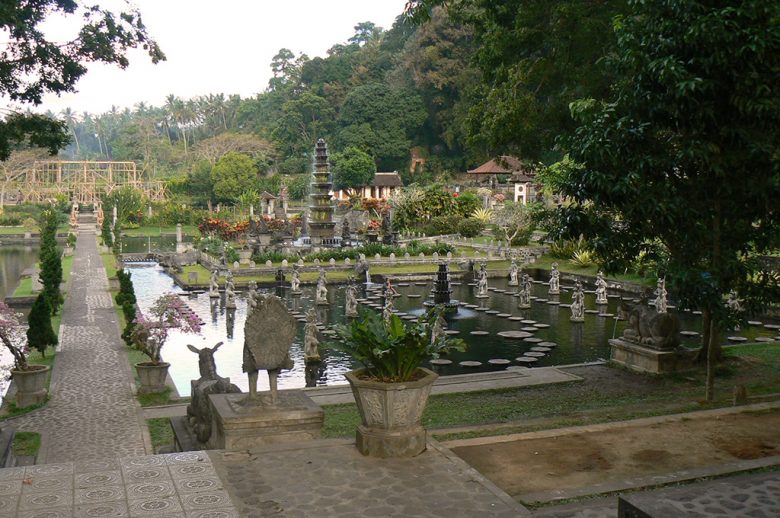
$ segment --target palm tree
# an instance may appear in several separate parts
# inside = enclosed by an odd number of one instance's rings
[[[69,107],[66,107],[61,113],[61,114],[73,137],[76,147],[76,152],[77,156],[81,155],[80,143],[76,131],[76,126],[78,122],[75,112]]]

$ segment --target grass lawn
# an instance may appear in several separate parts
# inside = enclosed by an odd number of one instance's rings
[[[32,290],[32,278],[28,276],[29,277],[21,277],[19,284],[13,293],[12,297],[25,297],[33,295]]]
[[[431,396],[422,422],[441,440],[513,433],[630,419],[732,405],[732,386],[739,384],[745,385],[749,395],[780,393],[780,378],[775,374],[780,367],[780,344],[751,344],[724,349],[725,360],[718,368],[716,377],[717,397],[713,403],[702,403],[704,388],[704,370],[669,376],[648,376],[608,367],[581,367],[569,371],[585,378],[582,382]],[[341,437],[352,436],[359,420],[355,404],[324,405],[325,415],[324,437]],[[473,425],[487,425],[475,431],[446,430]]]
[[[123,229],[122,231],[123,235],[130,237],[152,237],[159,236],[162,234],[176,234],[176,225],[171,226],[143,226],[133,229]],[[182,232],[184,236],[195,236],[200,234],[196,226],[192,225],[182,225]]]
[[[152,418],[146,420],[149,431],[154,452],[156,453],[159,447],[167,445],[172,445],[174,442],[174,438],[172,429],[170,425],[169,418]]]
[[[106,270],[106,274],[109,279],[116,277],[117,267],[116,259],[114,255],[110,253],[106,253],[104,254],[100,254],[105,270]]]
[[[33,432],[16,432],[14,436],[13,448],[15,456],[37,456],[39,450],[41,445],[41,437],[39,433]]]
[[[63,281],[67,283],[69,281],[74,259],[73,255],[67,257],[63,257],[61,261],[62,262],[63,276]]]
[[[31,232],[34,233],[39,231],[38,227],[31,228],[20,226],[5,226],[0,228],[0,235],[23,235],[27,232]]]
[[[545,270],[550,270],[553,262],[557,262],[560,271],[564,273],[569,273],[587,276],[595,277],[599,270],[598,266],[594,265],[585,267],[580,267],[573,264],[568,259],[558,259],[548,255],[544,255],[528,267],[532,268],[537,268]],[[646,277],[631,273],[626,274],[612,274],[605,276],[609,282],[613,280],[638,284],[651,285],[655,285],[656,281],[656,276]]]

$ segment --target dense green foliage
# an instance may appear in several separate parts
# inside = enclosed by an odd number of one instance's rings
[[[376,166],[372,157],[364,151],[354,146],[348,146],[342,153],[334,153],[331,157],[331,161],[333,172],[334,189],[337,190],[359,188],[365,186],[370,185],[374,178],[376,171]]]
[[[122,337],[128,346],[132,346],[131,336],[134,328],[134,322],[136,315],[136,298],[130,272],[119,269],[116,273],[119,283],[119,290],[115,297],[115,301],[120,307],[124,316],[125,322],[125,327],[122,332]]]
[[[52,310],[45,292],[42,292],[36,297],[28,317],[28,322],[29,326],[26,333],[28,346],[37,350],[44,356],[46,348],[50,346],[56,346],[58,342],[58,338],[52,326]]]
[[[213,185],[213,193],[217,201],[233,202],[244,192],[256,183],[257,171],[254,163],[251,158],[246,155],[236,152],[230,152],[221,157],[211,170],[211,181]]]
[[[60,252],[57,247],[56,235],[59,218],[58,212],[53,208],[48,208],[41,212],[40,229],[41,240],[39,253],[40,269],[39,277],[43,287],[43,291],[51,310],[52,314],[56,313],[62,301],[60,286],[63,276]]]

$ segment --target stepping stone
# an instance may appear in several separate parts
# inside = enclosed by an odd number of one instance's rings
[[[414,285],[417,286],[426,286],[429,284],[425,282],[415,282]]]
[[[599,313],[598,316],[606,318],[613,318],[614,316],[614,314],[612,313]]]
[[[512,316],[508,317],[508,320],[513,321],[522,321],[523,319],[522,317],[516,316]]]
[[[513,315],[506,313],[497,313],[496,315],[497,317],[506,318],[510,317]]]
[[[475,336],[486,336],[490,334],[488,331],[474,330],[476,331],[472,331],[468,334]]]
[[[524,356],[530,357],[541,358],[547,355],[543,352],[530,351],[525,353],[524,352]]]
[[[511,364],[511,361],[506,359],[492,359],[488,360],[488,363],[492,365],[502,366]]]
[[[450,285],[453,286],[459,286],[463,284],[460,282],[450,282]]]
[[[543,340],[539,338],[533,337],[529,337],[522,340],[525,342],[535,344],[541,343]]]
[[[459,302],[459,304],[461,307],[464,307],[468,305],[466,302],[463,301]]]
[[[773,342],[777,340],[774,338],[769,337],[765,337],[761,336],[763,337],[756,337],[755,340],[757,342],[765,342],[763,343],[769,342]]]
[[[476,361],[462,361],[458,363],[460,366],[465,367],[474,368],[482,366],[482,362]]]
[[[529,319],[523,319],[521,322],[524,324],[532,325],[537,323],[537,321]]]
[[[608,299],[609,298],[616,299],[620,298],[620,295],[614,294],[607,294]]]
[[[702,315],[702,312],[697,310],[695,310],[691,312],[693,313],[691,314],[698,315]]]
[[[398,287],[407,287],[411,285],[408,283],[399,283],[395,285]]]
[[[412,321],[417,319],[417,317],[411,315],[407,315],[400,318],[404,319],[402,320]]]
[[[599,312],[598,310],[590,309],[586,309],[585,312],[587,314],[599,314]]]
[[[519,357],[514,360],[522,364],[533,364],[538,362],[538,358],[526,356],[521,356],[523,357]]]
[[[509,331],[502,331],[497,333],[497,335],[507,339],[524,339],[532,336],[531,333],[526,332],[522,331],[517,331],[511,330]]]
[[[407,298],[418,299],[416,298],[421,298],[421,295],[419,294],[409,294],[408,293]]]
[[[537,327],[533,326],[525,326],[527,327],[522,327],[521,330],[524,331],[532,333],[537,331],[538,329]]]
[[[558,305],[561,304],[557,301],[548,300],[547,303],[549,305]]]
[[[772,330],[776,330],[780,329],[780,325],[776,324],[764,324],[764,328]]]
[[[747,322],[748,325],[757,326],[762,326],[763,324],[763,323],[759,321],[752,320]]]
[[[699,336],[699,333],[694,331],[680,331],[680,334],[683,336],[692,337]]]
[[[484,307],[478,307],[474,310],[481,312],[487,312],[488,310],[488,308]]]
[[[559,306],[559,307],[564,308],[570,308],[571,306],[571,304],[567,304],[561,303]]]
[[[445,359],[432,359],[434,360],[430,360],[430,364],[435,366],[439,366],[450,365],[453,363],[451,360]]]
[[[474,309],[478,308],[478,306],[473,304],[467,304],[465,307],[468,309]]]
[[[727,336],[727,340],[733,342],[745,342],[749,340],[745,337],[739,336],[729,336],[728,338]]]
[[[499,311],[495,310],[490,310],[486,311],[486,313],[491,315],[495,315],[499,314]]]
[[[540,303],[547,303],[548,301],[548,299],[541,298],[537,298],[536,297],[535,302]]]
[[[500,289],[494,289],[493,291],[497,293],[506,293],[506,290]]]
[[[533,326],[539,329],[545,329],[550,327],[550,325],[548,324],[541,323],[532,324],[535,325]]]
[[[298,320],[298,321],[302,323],[306,323],[307,319],[305,317],[301,317],[296,319]]]
[[[539,346],[535,346],[530,349],[530,351],[537,352],[547,353],[551,351],[552,349],[547,347]]]
[[[540,347],[545,347],[550,349],[553,348],[557,347],[557,343],[553,342],[546,341],[544,342],[540,342],[536,345]]]

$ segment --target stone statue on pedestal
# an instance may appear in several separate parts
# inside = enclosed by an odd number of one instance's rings
[[[289,369],[293,367],[293,363],[289,356],[289,350],[296,333],[297,323],[295,319],[290,313],[281,299],[273,295],[259,295],[255,309],[248,316],[245,324],[244,333],[245,337],[242,370],[248,374],[249,382],[249,395],[244,401],[248,403],[259,402],[257,391],[258,370],[263,369],[268,370],[270,389],[270,397],[264,403],[274,407],[277,403],[278,399],[277,377],[282,369]]]
[[[318,348],[320,343],[318,336],[320,331],[317,328],[317,318],[315,309],[311,308],[307,313],[306,319],[306,323],[304,327],[305,334],[304,339],[304,359],[305,363],[319,363],[321,360]]]
[[[558,263],[554,262],[552,265],[549,283],[548,295],[556,295],[560,293],[560,273],[558,269]]]
[[[680,344],[679,335],[680,325],[677,316],[669,313],[661,313],[644,305],[638,305],[630,306],[622,301],[619,307],[620,315],[628,321],[621,340],[658,350],[673,350]]]
[[[607,294],[607,283],[604,277],[603,272],[599,271],[597,274],[595,295],[596,293],[596,304],[603,305],[608,303]]]
[[[572,296],[571,313],[570,321],[575,322],[584,322],[584,293],[581,281],[577,280],[575,286]]]
[[[433,326],[431,333],[431,343],[433,344],[446,336],[446,321],[443,315],[443,311],[440,311],[434,321]]]
[[[477,298],[487,298],[488,284],[487,277],[486,264],[482,263],[480,266],[478,283],[477,286]]]
[[[524,273],[521,277],[519,290],[518,293],[518,309],[526,309],[531,307],[531,284],[530,277]]]
[[[233,281],[231,276],[226,280],[225,293],[225,307],[229,309],[236,309],[235,294],[235,289]]]
[[[291,292],[293,295],[297,295],[301,293],[300,284],[300,273],[296,265],[293,268],[291,279]]]
[[[327,298],[328,296],[327,281],[325,270],[321,267],[319,271],[319,276],[316,289],[316,297],[315,297],[317,305],[328,305],[329,303]]]
[[[668,293],[665,287],[665,278],[659,278],[657,282],[656,296],[655,303],[655,309],[657,313],[667,313],[667,305],[668,307],[667,297]]]
[[[518,267],[515,259],[513,256],[511,263],[509,275],[509,281],[508,286],[518,286]]]
[[[218,280],[219,274],[217,269],[214,269],[211,274],[210,283],[209,296],[213,298],[219,298],[219,284]]]
[[[247,300],[248,312],[250,312],[256,307],[257,303],[257,282],[253,280],[248,283],[248,291]]]
[[[358,316],[357,304],[357,290],[355,286],[351,283],[346,287],[345,308],[345,316],[353,318]]]

